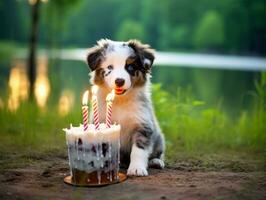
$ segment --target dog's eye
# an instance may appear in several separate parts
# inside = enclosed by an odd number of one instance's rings
[[[113,70],[113,66],[111,65],[110,64],[107,68],[109,69],[107,70]]]
[[[131,75],[134,76],[135,74],[136,69],[134,65],[135,64],[129,64],[125,66],[126,71]]]
[[[132,65],[128,65],[127,68],[128,71],[133,72],[134,70],[134,66]]]

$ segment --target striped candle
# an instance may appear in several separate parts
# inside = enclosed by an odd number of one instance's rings
[[[93,118],[96,131],[97,130],[99,129],[99,124],[100,126],[99,119],[98,103],[97,97],[98,86],[97,88],[97,86],[93,86],[92,89],[92,102]]]
[[[111,127],[111,123],[113,122],[111,122],[112,112],[112,106],[115,95],[115,93],[113,89],[112,92],[107,95],[106,100],[106,125],[109,129]]]
[[[82,100],[82,109],[83,123],[83,127],[84,131],[87,131],[88,127],[88,104],[87,106],[88,100],[88,94],[89,94],[88,90],[84,92]]]

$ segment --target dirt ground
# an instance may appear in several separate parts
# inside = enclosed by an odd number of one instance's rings
[[[153,169],[149,170],[150,175],[147,177],[140,177],[128,178],[125,182],[108,186],[95,188],[75,187],[68,185],[63,182],[63,178],[70,173],[69,171],[67,159],[63,157],[48,157],[50,158],[41,159],[26,166],[6,169],[2,170],[0,176],[0,199],[25,199],[29,200],[34,199],[91,199],[95,200],[99,199],[126,200],[130,199],[139,200],[145,199],[149,200],[164,199],[197,199],[201,200],[212,199],[218,200],[225,199],[252,199],[261,200],[266,199],[266,178],[265,171],[255,172],[238,172],[218,170],[214,171],[204,170],[195,170],[188,168],[181,168],[168,165],[165,170],[159,170]]]

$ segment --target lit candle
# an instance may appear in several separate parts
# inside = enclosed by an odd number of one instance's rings
[[[82,100],[82,110],[83,122],[83,126],[85,132],[88,128],[88,104],[87,106],[88,102],[88,94],[89,94],[88,90],[84,92]]]
[[[99,119],[98,104],[97,96],[98,86],[92,86],[92,102],[93,118],[96,131],[97,130],[99,129]]]
[[[111,93],[108,94],[106,98],[106,124],[109,129],[111,127],[111,123],[112,109],[112,105],[115,95],[114,89],[113,91],[112,89]]]

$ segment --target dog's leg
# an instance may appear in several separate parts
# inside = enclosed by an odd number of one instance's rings
[[[164,138],[162,134],[158,134],[158,136],[156,140],[155,141],[154,148],[152,154],[151,154],[149,159],[148,166],[152,168],[163,169],[165,167],[164,160],[164,153],[165,149]]]
[[[148,174],[147,168],[148,162],[149,153],[147,150],[137,147],[138,146],[134,143],[132,147],[132,150],[130,156],[130,164],[128,169],[127,172],[128,175],[137,176],[147,176]]]
[[[153,132],[151,128],[149,126],[145,125],[144,126],[137,130],[132,139],[133,143],[130,156],[130,164],[127,173],[128,175],[143,176],[147,176],[148,174],[147,168],[148,166],[148,160],[152,149],[151,138]]]

